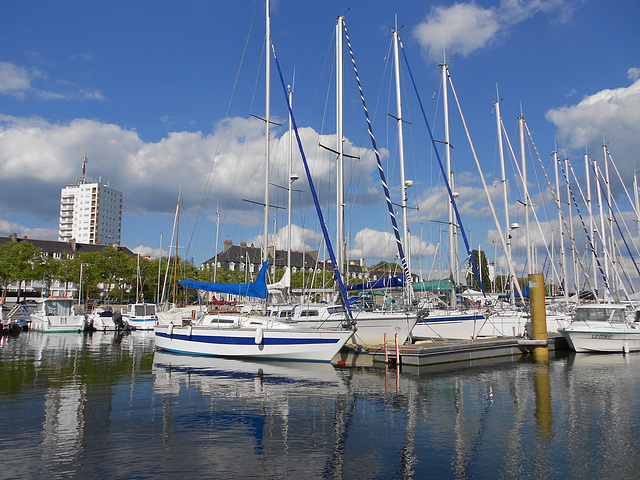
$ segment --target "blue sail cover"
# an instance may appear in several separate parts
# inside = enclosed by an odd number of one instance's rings
[[[213,292],[266,299],[268,294],[266,279],[266,274],[268,265],[268,261],[264,261],[256,280],[251,283],[236,284],[207,282],[202,282],[187,280],[180,280],[179,284],[182,286],[192,287],[201,290]]]
[[[345,286],[346,290],[349,291],[364,290],[377,289],[393,287],[400,287],[404,286],[404,280],[403,275],[399,275],[394,277],[386,277],[379,279],[375,281],[354,285],[349,285]]]

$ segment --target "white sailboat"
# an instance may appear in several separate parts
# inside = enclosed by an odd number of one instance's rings
[[[154,327],[155,342],[157,347],[170,351],[201,355],[315,361],[331,361],[353,334],[350,322],[344,327],[342,322],[340,328],[306,328],[278,321],[267,315],[243,315],[222,314],[204,316],[198,323],[186,325],[158,325]],[[206,284],[182,281],[181,284],[196,288],[264,299],[268,296],[266,273],[268,265],[268,237],[270,122],[270,62],[272,49],[270,31],[270,17],[269,0],[266,0],[266,131],[265,219],[264,234],[263,265],[256,281],[248,284]]]

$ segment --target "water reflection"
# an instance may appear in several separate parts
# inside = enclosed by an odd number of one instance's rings
[[[640,467],[640,448],[634,438],[639,422],[640,356],[553,354],[548,364],[536,364],[530,358],[509,357],[465,365],[395,369],[384,366],[340,368],[327,364],[291,362],[259,362],[186,356],[156,351],[150,333],[32,334],[4,339],[0,345],[0,448],[4,453],[2,477],[195,478],[295,478],[300,477],[339,478],[589,478],[628,477]]]

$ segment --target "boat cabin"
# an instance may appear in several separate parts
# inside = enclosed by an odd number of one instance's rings
[[[577,307],[574,317],[574,321],[591,322],[597,321],[602,322],[616,323],[620,324],[626,322],[626,308],[622,305],[600,304],[598,305],[586,305]]]

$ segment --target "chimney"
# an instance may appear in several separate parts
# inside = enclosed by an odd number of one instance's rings
[[[11,241],[13,242],[17,242],[17,233],[14,233],[10,235]]]
[[[233,245],[233,244],[232,240],[224,240],[223,245],[223,252],[225,252],[230,249]]]
[[[71,247],[71,251],[75,253],[76,251],[76,240],[73,238],[69,240],[69,243]]]

